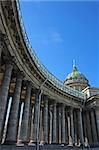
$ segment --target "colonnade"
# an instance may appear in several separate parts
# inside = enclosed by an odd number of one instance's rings
[[[39,127],[39,143],[44,144],[57,144],[78,145],[84,145],[87,140],[89,144],[98,143],[99,141],[99,109],[86,110],[82,110],[82,108],[74,108],[71,103],[71,106],[67,106],[64,102],[64,104],[54,99],[50,99],[47,95],[42,94],[41,101],[39,117],[40,119],[40,124],[38,124],[38,120],[39,100],[39,94],[38,90],[37,90],[32,87],[32,83],[30,81],[26,81],[25,87],[26,91],[25,97],[23,102],[21,103],[24,103],[23,111],[20,110],[21,94],[23,86],[24,76],[25,76],[22,72],[18,71],[16,72],[18,72],[16,76],[15,86],[13,94],[11,96],[12,98],[11,107],[8,111],[10,112],[9,114],[9,118],[7,124],[7,131],[5,137],[4,143],[16,143],[20,141],[22,143],[35,143],[37,142],[37,138],[38,128],[36,127]],[[4,126],[7,114],[7,110],[8,101],[10,84],[13,74],[14,63],[10,58],[10,61],[6,61],[4,73],[3,78],[0,89],[0,142],[2,143],[4,131]],[[21,126],[19,126],[19,122],[20,112],[22,113]],[[35,102],[33,103],[31,98],[34,93],[35,97]],[[19,133],[19,129],[20,127],[20,131]]]

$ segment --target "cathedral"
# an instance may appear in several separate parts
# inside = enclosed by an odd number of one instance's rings
[[[72,72],[68,74],[64,82],[62,82],[49,72],[45,67],[40,61],[31,46],[26,33],[23,22],[20,8],[19,1],[15,0],[16,1],[11,0],[7,1],[0,1],[0,150],[20,150],[18,149],[27,150],[48,150],[79,149],[82,147],[86,149],[99,150],[99,88],[91,87],[87,78],[81,73],[79,71],[75,63],[73,65]]]

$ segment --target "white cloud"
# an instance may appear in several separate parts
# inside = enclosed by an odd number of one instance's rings
[[[45,33],[33,34],[33,36],[32,36],[35,42],[38,43],[46,45],[53,44],[57,44],[62,43],[63,40],[59,32],[57,31],[53,28],[48,28],[47,31],[43,32]]]
[[[51,38],[52,42],[59,43],[63,41],[61,36],[58,32],[54,32],[51,34]]]

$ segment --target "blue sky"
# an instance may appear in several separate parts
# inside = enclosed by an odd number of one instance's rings
[[[92,2],[84,1],[79,2],[77,1],[42,1],[35,1],[37,0],[24,1],[20,1],[23,19],[27,34],[31,44],[36,53],[40,60],[46,67],[48,70],[61,80],[64,81],[68,73],[72,71],[72,64],[73,59],[75,59],[79,71],[85,75],[90,82],[91,85],[99,87],[99,2],[91,1]]]

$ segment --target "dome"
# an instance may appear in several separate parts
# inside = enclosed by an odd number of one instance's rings
[[[79,89],[79,91],[83,90],[84,88],[88,86],[88,81],[86,77],[81,73],[78,71],[76,64],[73,65],[72,73],[68,74],[64,82],[65,85],[70,85],[68,86],[72,87],[76,89]]]
[[[73,65],[73,69],[72,73],[68,74],[66,78],[66,82],[67,80],[76,79],[80,79],[84,81],[88,81],[84,75],[78,71],[77,67],[75,66],[77,65]]]

